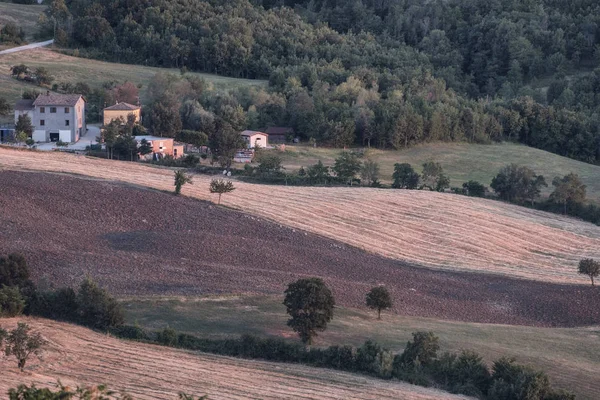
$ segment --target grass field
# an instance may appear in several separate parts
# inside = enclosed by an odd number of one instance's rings
[[[66,386],[105,384],[118,393],[124,391],[136,399],[177,399],[180,392],[197,396],[208,395],[210,399],[289,399],[293,398],[314,399],[404,399],[409,400],[466,399],[443,392],[414,386],[395,381],[386,381],[352,374],[295,365],[270,363],[222,357],[118,340],[82,327],[40,319],[2,319],[0,326],[12,329],[18,321],[25,321],[42,334],[50,342],[40,362],[33,356],[25,373],[20,373],[16,367],[16,362],[7,358],[0,359],[2,374],[0,381],[0,393],[6,394],[9,388],[22,384],[34,384],[38,387],[52,387],[59,380]]]
[[[433,331],[439,336],[442,351],[458,351],[471,348],[481,354],[488,363],[502,356],[514,356],[519,361],[546,370],[557,385],[575,391],[579,399],[600,399],[600,383],[596,378],[600,368],[600,349],[597,345],[600,335],[600,327],[565,329],[536,328],[501,325],[464,323],[384,314],[381,321],[376,320],[375,313],[352,309],[336,308],[335,316],[328,328],[317,340],[317,345],[323,346],[341,344],[361,345],[366,339],[373,339],[395,352],[402,351],[412,332],[419,330]],[[198,298],[173,298],[124,301],[128,322],[152,329],[161,329],[168,326],[182,332],[192,333],[204,337],[218,338],[236,336],[246,333],[287,338],[297,340],[295,335],[286,325],[287,317],[281,298],[233,296]]]
[[[39,15],[46,9],[46,5],[29,5],[0,2],[0,26],[10,22],[14,23],[25,31],[27,41],[32,41]]]
[[[20,98],[23,89],[41,89],[37,86],[16,80],[10,76],[10,67],[23,63],[31,68],[44,67],[55,77],[55,83],[68,82],[74,83],[79,82],[85,82],[94,87],[101,87],[102,83],[109,81],[123,82],[127,81],[143,85],[140,92],[142,103],[145,98],[145,92],[151,78],[158,72],[168,72],[179,74],[179,70],[104,62],[90,59],[73,57],[43,48],[0,56],[0,95],[13,102]],[[266,81],[231,78],[208,74],[190,73],[212,83],[218,88],[225,89],[245,85],[266,85]]]
[[[489,200],[433,192],[356,188],[293,187],[258,185],[236,182],[237,190],[222,197],[222,205],[236,208],[281,224],[329,237],[383,256],[441,269],[499,274],[548,282],[588,284],[589,279],[576,273],[576,266],[581,258],[600,258],[600,227],[570,218]],[[173,169],[158,168],[136,163],[121,162],[74,155],[0,149],[0,168],[71,173],[169,191],[173,191]],[[182,194],[199,199],[216,201],[216,197],[208,192],[210,176],[196,175],[193,184],[184,187]]]
[[[571,172],[577,173],[587,186],[588,198],[596,202],[600,202],[600,166],[585,163],[519,144],[506,143],[487,145],[460,143],[435,143],[419,145],[405,150],[395,151],[369,150],[368,155],[380,164],[381,180],[386,183],[391,182],[395,163],[409,163],[420,173],[423,163],[430,160],[440,162],[446,173],[451,179],[451,185],[461,187],[463,182],[470,180],[476,180],[489,187],[492,179],[504,165],[513,163],[529,167],[545,177],[549,187],[543,192],[548,195],[553,189],[551,182],[555,176],[564,176]],[[286,169],[294,170],[314,164],[320,160],[327,165],[332,165],[341,150],[337,149],[315,148],[303,146],[287,146],[282,155]]]

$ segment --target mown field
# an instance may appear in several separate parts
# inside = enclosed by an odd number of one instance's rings
[[[410,400],[465,399],[461,396],[454,396],[444,392],[414,386],[398,382],[374,379],[352,374],[295,365],[279,364],[221,357],[119,340],[78,326],[40,319],[2,319],[0,326],[11,329],[20,321],[25,321],[42,334],[50,342],[42,361],[32,359],[24,374],[19,372],[13,359],[1,358],[0,392],[3,398],[8,389],[22,383],[34,384],[38,387],[52,387],[59,380],[66,386],[108,384],[110,389],[130,394],[135,399],[177,399],[180,392],[198,396],[208,395],[210,399],[290,399],[294,398],[317,399],[405,399]]]
[[[574,219],[490,200],[469,198],[464,196],[421,191],[409,191],[363,188],[335,188],[268,186],[236,182],[237,190],[224,196],[221,204],[242,210],[258,217],[267,218],[280,224],[318,234],[379,255],[437,269],[498,274],[547,282],[581,284],[588,285],[589,279],[576,273],[576,266],[581,258],[600,258],[600,227]],[[0,149],[0,168],[71,173],[169,191],[173,190],[173,169],[63,154],[20,151]],[[211,176],[199,175],[194,177],[194,184],[183,188],[183,195],[199,199],[216,201],[216,197],[208,192]]]
[[[420,173],[424,162],[431,160],[439,162],[451,180],[451,186],[460,187],[469,180],[476,180],[489,187],[493,178],[504,165],[513,163],[531,168],[537,173],[544,176],[549,186],[542,192],[547,196],[553,189],[551,182],[555,176],[564,176],[571,172],[578,174],[587,187],[587,195],[590,200],[600,203],[600,166],[589,164],[523,145],[508,143],[486,145],[462,143],[429,143],[415,146],[404,150],[396,151],[371,149],[367,151],[367,156],[378,162],[380,166],[381,182],[391,183],[395,163],[409,163]],[[320,160],[326,165],[332,165],[342,149],[315,148],[304,146],[287,146],[286,151],[281,153],[285,169],[294,170],[314,164]]]
[[[0,95],[13,102],[20,98],[22,91],[26,89],[43,90],[35,85],[19,81],[10,76],[10,67],[23,63],[31,68],[44,67],[55,77],[54,83],[71,82],[69,83],[85,82],[94,88],[101,87],[102,83],[111,81],[122,82],[128,81],[138,85],[142,85],[140,92],[142,103],[145,98],[145,92],[151,78],[158,72],[168,72],[178,74],[180,70],[113,63],[83,58],[74,57],[56,52],[45,48],[41,48],[0,56]],[[265,81],[230,78],[216,75],[196,73],[189,74],[200,77],[220,88],[225,89],[238,86],[249,85],[266,85]]]
[[[600,365],[600,349],[597,345],[600,335],[600,327],[556,329],[487,324],[461,323],[440,320],[402,316],[385,312],[379,322],[374,312],[337,307],[335,315],[327,330],[319,335],[316,345],[323,346],[345,344],[360,346],[365,340],[372,339],[395,352],[402,351],[412,332],[419,330],[434,331],[439,337],[442,351],[458,352],[465,348],[475,350],[489,363],[502,356],[515,357],[519,362],[532,365],[545,370],[557,385],[574,391],[580,399],[600,399],[600,383],[596,378]],[[293,333],[286,325],[287,317],[281,298],[276,297],[231,295],[194,298],[171,298],[129,299],[124,301],[128,322],[152,329],[161,329],[168,326],[177,330],[205,337],[219,338],[235,336],[247,333],[263,336],[272,336],[297,340]]]
[[[25,32],[27,41],[32,41],[37,28],[36,27],[40,14],[46,9],[46,5],[38,5],[36,4],[32,5],[16,4],[4,2],[0,2],[0,26],[11,22],[22,28]]]

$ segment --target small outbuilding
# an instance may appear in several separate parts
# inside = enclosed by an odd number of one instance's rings
[[[256,147],[265,148],[269,146],[268,139],[269,135],[263,132],[247,130],[240,133],[246,142],[247,148],[253,149]]]
[[[270,144],[280,144],[284,143],[290,139],[294,137],[294,132],[293,128],[287,127],[269,127],[265,131],[269,138]]]

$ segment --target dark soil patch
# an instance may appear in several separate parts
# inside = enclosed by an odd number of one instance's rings
[[[50,174],[4,171],[0,173],[0,253],[22,252],[28,259],[37,282],[50,282],[56,286],[77,284],[88,274],[117,295],[196,295],[239,292],[281,294],[289,281],[308,276],[321,276],[333,288],[338,304],[351,307],[363,307],[365,294],[373,285],[384,284],[392,291],[395,300],[395,311],[399,314],[476,322],[553,326],[591,325],[600,323],[600,289],[585,286],[563,285],[512,279],[486,274],[441,272],[410,265],[370,254],[337,242],[276,224],[257,217],[188,198],[106,182]]]

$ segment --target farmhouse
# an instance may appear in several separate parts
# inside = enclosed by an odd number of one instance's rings
[[[178,158],[183,157],[184,153],[184,144],[176,142],[171,138],[167,138],[148,135],[141,136],[136,136],[135,139],[139,146],[144,139],[148,142],[152,149],[152,153],[146,156],[147,158],[154,157],[158,157],[171,156],[174,158]]]
[[[268,134],[262,132],[256,131],[246,130],[240,133],[245,140],[247,148],[254,149],[258,144],[258,147],[264,148],[268,147]]]
[[[294,132],[293,128],[287,127],[269,127],[265,131],[268,136],[270,143],[274,144],[277,143],[285,143],[289,137],[290,138],[294,136]]]
[[[25,114],[30,116],[34,130],[31,138],[36,142],[54,142],[61,141],[70,143],[77,142],[81,136],[85,133],[86,128],[85,113],[85,99],[79,94],[56,94],[48,92],[45,94],[40,94],[31,104],[18,102],[15,108],[15,121],[19,115]],[[22,108],[17,111],[17,107]]]
[[[119,102],[112,106],[108,107],[103,110],[103,123],[106,127],[111,121],[121,119],[126,122],[128,120],[128,116],[132,114],[136,117],[134,122],[141,122],[141,110],[140,106],[138,106],[123,102]]]

